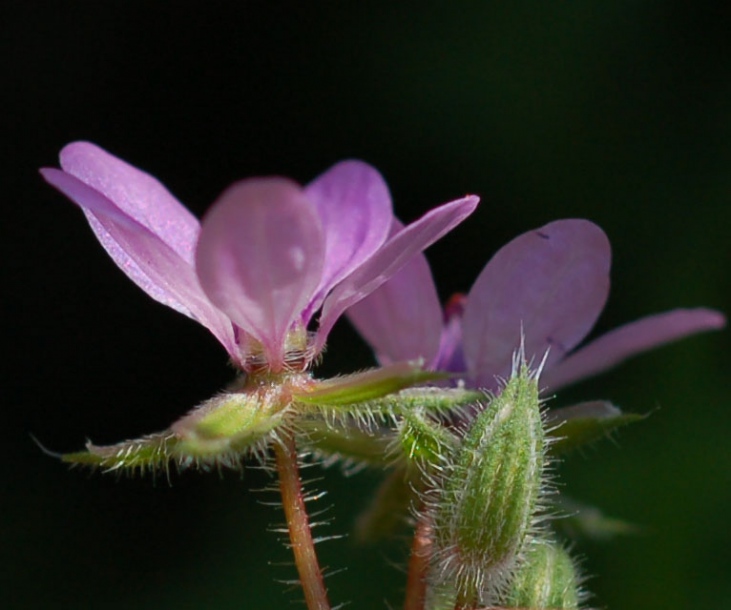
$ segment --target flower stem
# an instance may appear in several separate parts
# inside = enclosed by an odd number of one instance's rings
[[[306,511],[299,471],[297,451],[295,439],[291,432],[286,432],[282,435],[281,443],[274,443],[274,448],[284,511],[287,521],[292,549],[304,594],[308,610],[331,610],[321,571],[315,551],[308,516]]]
[[[422,512],[417,523],[414,535],[409,562],[404,610],[424,610],[426,598],[427,573],[429,568],[430,552],[432,543],[431,536],[431,520],[428,515]]]

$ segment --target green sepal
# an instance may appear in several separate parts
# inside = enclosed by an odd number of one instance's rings
[[[341,459],[351,463],[365,464],[371,466],[386,467],[393,461],[388,458],[389,449],[395,435],[391,430],[382,428],[360,427],[351,421],[350,425],[330,424],[320,419],[299,420],[297,430],[304,445],[319,453]]]
[[[354,536],[356,541],[362,544],[372,544],[378,541],[391,537],[405,524],[409,514],[409,509],[417,500],[415,489],[415,482],[411,481],[411,473],[401,466],[390,471],[376,491],[370,503],[361,513],[356,520]]]
[[[383,399],[389,406],[394,414],[406,415],[417,410],[429,413],[435,416],[447,417],[451,415],[460,415],[464,407],[486,401],[486,395],[479,391],[459,388],[423,387],[405,389],[395,395]]]
[[[257,391],[248,393],[229,393],[218,396],[202,404],[171,426],[171,430],[179,437],[179,443],[176,449],[179,453],[192,459],[215,460],[219,456],[229,457],[233,454],[245,452],[254,447],[281,423],[285,411],[281,409],[281,405],[267,403]]]
[[[546,423],[552,438],[548,450],[554,455],[562,454],[607,436],[616,429],[646,419],[646,415],[622,413],[620,409],[607,401],[598,400],[580,403],[572,406],[548,411],[546,418]]]
[[[97,446],[90,442],[86,444],[86,451],[63,454],[61,460],[67,463],[101,468],[106,471],[125,470],[143,473],[167,468],[175,453],[175,449],[179,440],[170,430],[160,433],[149,435],[139,439],[131,440],[107,446]]]
[[[309,411],[330,422],[336,423],[342,421],[356,420],[364,427],[372,426],[378,420],[384,422],[416,411],[427,412],[437,417],[448,418],[452,416],[460,417],[466,405],[475,404],[485,399],[485,395],[480,392],[458,388],[420,387],[418,388],[407,388],[380,398],[358,403],[338,405],[324,404],[312,405],[308,407]]]
[[[425,605],[425,610],[453,610],[457,605],[457,601],[458,593],[453,583],[446,581],[441,581],[433,576],[428,579],[431,583],[427,590]]]
[[[543,540],[532,540],[525,545],[522,559],[517,570],[513,575],[501,605],[510,608],[521,608],[561,610],[577,610],[581,601],[580,581],[575,564],[566,549],[555,543]]]
[[[425,414],[421,409],[414,409],[403,414],[403,418],[399,424],[399,437],[400,445],[406,458],[410,462],[415,462],[426,466],[445,461],[448,454],[452,454],[457,444],[458,438],[445,427]]]
[[[601,542],[620,536],[637,534],[641,531],[640,527],[627,521],[606,515],[597,507],[580,503],[561,494],[554,502],[555,509],[563,517],[552,521],[553,528],[562,535],[575,540],[582,538]]]
[[[282,422],[284,412],[278,404],[267,404],[258,392],[222,394],[204,403],[179,420],[166,431],[107,446],[98,446],[88,442],[86,451],[66,454],[61,457],[64,462],[101,468],[107,471],[123,470],[141,472],[167,469],[171,462],[182,468],[194,465],[204,467],[214,464],[237,467],[245,455],[262,447],[269,434]]]
[[[380,368],[312,383],[304,390],[292,394],[295,401],[311,405],[339,407],[371,401],[387,396],[405,388],[432,381],[448,378],[449,374],[424,370],[422,361],[412,361],[393,364]]]

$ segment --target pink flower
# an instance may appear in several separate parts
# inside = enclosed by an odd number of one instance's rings
[[[393,276],[404,264],[467,217],[477,205],[478,197],[468,196],[436,208],[401,231],[390,232],[394,220],[389,191],[378,171],[361,161],[344,161],[334,166],[305,187],[281,177],[255,178],[236,183],[223,192],[201,223],[153,177],[133,167],[92,144],[78,141],[65,147],[59,156],[62,169],[42,168],[43,177],[82,208],[97,238],[120,268],[151,297],[200,322],[212,332],[239,366],[249,370],[264,366],[275,372],[291,368],[305,368],[323,347],[329,330],[344,311]],[[307,333],[308,325],[317,311],[322,311],[316,333]]]
[[[551,391],[601,372],[638,353],[692,334],[723,327],[726,319],[719,312],[703,308],[674,310],[646,317],[618,328],[576,349],[591,330],[604,306],[608,295],[611,252],[609,241],[601,228],[586,220],[571,219],[555,221],[518,237],[499,250],[483,269],[466,298],[454,300],[448,308],[445,322],[427,262],[423,255],[413,259],[387,283],[350,309],[347,315],[362,335],[373,347],[381,363],[423,357],[433,368],[465,373],[472,384],[493,389],[497,387],[496,379],[508,377],[512,357],[524,333],[526,357],[539,361],[548,350],[542,381]]]

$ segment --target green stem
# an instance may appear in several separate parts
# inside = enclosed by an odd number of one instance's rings
[[[287,521],[292,549],[304,594],[308,610],[331,610],[324,584],[322,573],[316,555],[303,495],[299,471],[296,442],[292,433],[288,431],[282,435],[281,443],[274,443],[274,448],[284,511]]]

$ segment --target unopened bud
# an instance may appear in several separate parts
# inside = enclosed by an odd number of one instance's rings
[[[446,467],[442,492],[435,504],[436,579],[453,582],[460,603],[492,603],[510,578],[525,538],[533,523],[542,484],[544,460],[544,435],[536,373],[529,370],[520,353],[516,356],[513,373],[503,389],[472,422],[451,464]]]
[[[556,610],[577,610],[582,597],[575,565],[566,549],[552,542],[537,540],[526,544],[524,559],[515,573],[501,605],[513,608],[536,608]]]

